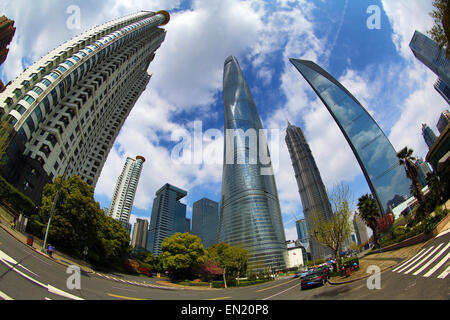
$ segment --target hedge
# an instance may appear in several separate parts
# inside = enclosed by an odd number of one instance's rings
[[[239,287],[241,287],[253,285],[263,283],[270,281],[269,279],[258,279],[256,280],[241,280],[239,283]],[[213,281],[212,283],[212,287],[215,288],[223,288],[223,281]],[[236,287],[237,285],[237,281],[233,279],[229,280],[227,280],[227,287]]]
[[[0,175],[0,199],[11,206],[14,210],[23,214],[29,217],[35,210],[36,206],[31,199],[20,192],[3,178]]]

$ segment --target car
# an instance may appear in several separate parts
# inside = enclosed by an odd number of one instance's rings
[[[315,271],[305,276],[301,281],[301,290],[303,290],[310,287],[314,287],[322,285],[326,285],[325,284],[327,280],[327,276],[322,272],[324,271]]]
[[[298,278],[301,276],[301,273],[296,273],[293,277],[293,279]]]

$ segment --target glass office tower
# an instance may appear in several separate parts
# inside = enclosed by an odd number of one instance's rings
[[[250,154],[250,140],[242,135],[237,135],[228,146],[225,140],[222,190],[219,219],[218,242],[224,242],[247,249],[249,253],[248,270],[255,272],[285,268],[287,255],[284,230],[277,190],[273,174],[267,175],[261,172],[271,171],[271,163],[263,165],[259,155],[255,165]],[[267,144],[258,134],[262,124],[254,101],[238,62],[235,57],[230,57],[225,60],[223,84],[225,127],[227,136],[240,130],[250,133],[255,130],[258,141],[263,145],[259,149],[268,150]],[[239,165],[239,159],[245,159],[244,163]],[[230,158],[235,160],[228,164]]]
[[[212,200],[205,198],[197,201],[193,203],[192,220],[192,234],[199,236],[202,240],[203,246],[207,248],[215,244],[217,240],[217,234],[218,222],[219,218],[218,211],[219,204]]]
[[[409,187],[411,183],[407,178],[403,167],[399,165],[395,150],[379,126],[354,96],[326,71],[316,64],[310,61],[295,59],[289,59],[311,86],[329,111],[347,140],[363,172],[372,193],[378,204],[383,215],[389,211],[389,204],[399,204],[392,202],[395,197],[399,199],[410,195]]]
[[[166,184],[157,191],[153,204],[147,242],[147,250],[158,256],[161,252],[161,245],[164,239],[169,237],[178,232],[182,233],[186,233],[186,205],[179,201],[187,195],[186,191],[178,188],[169,184]]]
[[[326,189],[324,185],[319,171],[311,151],[301,128],[293,125],[288,122],[285,139],[291,159],[303,208],[303,212],[309,230],[312,230],[311,225],[311,219],[317,217],[323,220],[329,220],[333,215],[331,205],[329,201]],[[313,260],[324,258],[330,254],[330,250],[319,243],[312,237],[310,240],[310,248]]]
[[[430,149],[433,146],[437,139],[437,137],[433,131],[428,125],[424,124],[422,124],[422,134],[427,145]]]

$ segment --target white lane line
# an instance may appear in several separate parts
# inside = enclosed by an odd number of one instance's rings
[[[296,285],[285,290],[273,295],[263,299],[261,300],[267,300],[279,295],[287,291],[299,286],[300,285],[302,284],[300,283],[296,284]]]
[[[442,232],[435,237],[436,238],[437,238],[446,234],[450,232],[450,229],[446,229],[448,230]]]
[[[426,256],[419,261],[414,265],[406,271],[405,270],[404,274],[408,274],[409,273],[423,263],[429,258],[436,252],[440,249],[439,248],[445,243],[441,243],[432,251]]]
[[[402,262],[399,266],[392,270],[393,272],[397,272],[395,271],[401,268],[412,261],[416,257],[424,252],[427,249],[423,249],[421,250],[417,253],[417,254],[412,257],[408,259],[404,262]]]
[[[13,299],[1,291],[0,292],[0,299],[7,300],[15,300]]]
[[[437,259],[447,250],[450,245],[450,243],[448,243],[444,248],[424,265],[419,269],[415,272],[414,271],[413,275],[417,275],[418,274],[427,268],[433,262]]]
[[[443,259],[431,269],[425,274],[422,276],[427,277],[429,277],[430,276],[444,264],[450,259],[450,253],[448,253]]]
[[[4,260],[16,266],[18,266],[22,268],[32,274],[36,276],[39,276],[24,266],[20,264],[12,258],[4,253],[3,251],[0,251],[0,260]]]
[[[411,265],[413,263],[419,259],[424,255],[434,248],[434,246],[432,246],[425,251],[419,255],[419,254],[415,256],[415,258],[411,261],[399,269],[396,269],[395,272],[401,272]]]
[[[61,296],[76,300],[85,300],[83,299],[78,297],[49,285],[44,284],[37,280],[29,276],[17,269],[15,265],[10,263],[3,258],[2,257],[6,256],[11,262],[16,260],[6,255],[4,252],[0,251],[0,262],[2,262],[9,267],[14,271],[28,280],[46,289],[50,292]]]
[[[446,277],[450,272],[450,265],[443,273],[438,276],[439,279],[445,279]]]

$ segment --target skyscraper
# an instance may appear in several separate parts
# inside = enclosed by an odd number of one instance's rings
[[[305,218],[300,220],[296,221],[296,225],[297,235],[298,239],[303,247],[306,249],[310,249],[309,236],[309,235]]]
[[[301,128],[294,126],[288,122],[285,139],[289,152],[294,170],[299,192],[301,199],[305,219],[308,230],[312,229],[310,225],[310,220],[314,216],[319,216],[321,220],[326,220],[332,217],[333,213],[324,184],[311,151]],[[330,252],[312,238],[310,238],[310,243],[312,258],[317,259],[323,258]]]
[[[180,199],[184,198],[187,194],[187,192],[169,184],[166,184],[157,191],[153,204],[147,243],[147,250],[158,256],[161,252],[161,245],[164,239],[178,232],[185,233],[186,225],[186,205],[179,202]]]
[[[437,91],[445,100],[449,105],[450,103],[450,86],[446,85],[441,79],[438,79],[434,85],[434,87]]]
[[[418,178],[420,185],[421,183],[422,188],[426,186],[427,184],[427,179],[426,181],[428,174],[429,174],[433,172],[431,165],[429,164],[421,158],[419,158],[416,160],[416,164],[418,168]]]
[[[308,82],[327,108],[336,122],[350,146],[360,166],[372,193],[383,215],[389,211],[389,202],[397,196],[410,195],[409,187],[410,183],[405,174],[403,167],[399,165],[395,150],[382,130],[370,115],[353,95],[326,71],[313,62],[296,59],[289,59],[292,63]]]
[[[365,223],[362,219],[358,212],[356,212],[354,216],[353,221],[354,231],[355,231],[358,243],[356,244],[360,245],[364,244],[368,242],[369,238],[366,225]]]
[[[134,159],[128,157],[121,173],[118,178],[109,209],[108,215],[113,218],[123,223],[128,223],[129,221],[137,187],[145,158],[141,156],[138,156]]]
[[[156,12],[142,11],[95,27],[59,46],[28,68],[11,83],[0,96],[0,117],[12,126],[14,133],[11,145],[7,151],[8,161],[2,172],[6,179],[36,202],[40,203],[43,186],[63,172],[69,164],[68,174],[79,176],[91,186],[95,186],[109,152],[125,120],[149,81],[150,77],[147,71],[156,51],[164,40],[166,32],[157,26],[166,24],[169,20],[169,14],[164,11]]]
[[[423,34],[417,31],[416,30],[410,43],[410,47],[415,57],[425,65],[432,71],[444,82],[447,87],[450,87],[450,60],[446,57],[445,50],[439,48],[435,41]]]
[[[192,220],[192,234],[199,236],[202,240],[203,246],[207,248],[217,243],[217,233],[219,216],[218,209],[219,204],[212,200],[205,198],[202,199],[197,201],[193,203]]]
[[[146,249],[147,242],[148,226],[148,220],[144,219],[138,219],[140,218],[136,219],[136,223],[134,225],[133,233],[131,243],[133,248],[136,249]]]
[[[433,146],[437,139],[437,137],[433,131],[428,125],[424,124],[422,124],[422,134],[427,145],[429,149],[430,148]]]
[[[446,111],[442,112],[440,116],[439,120],[436,126],[440,134],[442,134],[450,123],[450,113],[447,109]]]
[[[220,205],[218,241],[245,248],[249,252],[248,269],[254,272],[262,271],[266,268],[278,269],[285,268],[287,255],[285,243],[285,237],[277,189],[273,175],[269,174],[273,169],[268,155],[269,160],[261,158],[261,152],[266,153],[268,149],[264,135],[258,135],[263,127],[254,101],[241,69],[236,58],[231,56],[226,59],[224,66],[223,90],[226,139],[225,138],[222,189]],[[253,152],[255,146],[259,146],[257,156]]]

